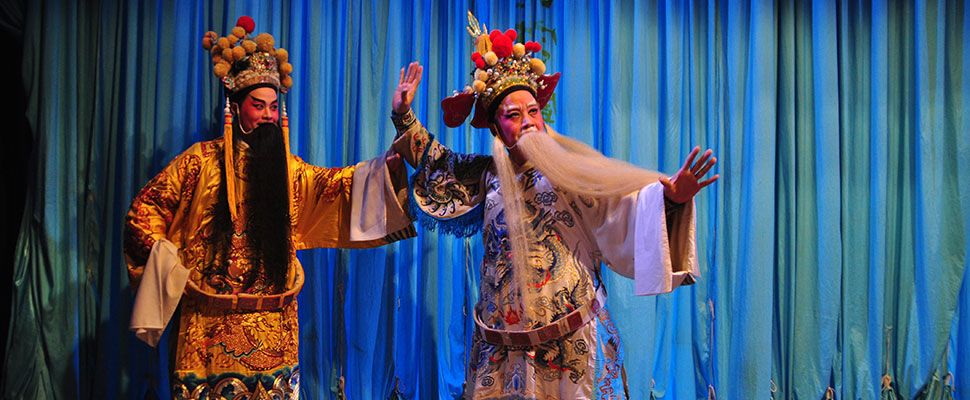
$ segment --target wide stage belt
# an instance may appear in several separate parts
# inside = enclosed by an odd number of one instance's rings
[[[478,310],[474,310],[474,318],[478,329],[485,341],[495,345],[518,346],[534,346],[566,336],[588,323],[604,307],[607,295],[602,284],[597,288],[595,298],[567,315],[554,321],[547,325],[536,329],[516,331],[492,329],[486,326],[482,321]]]
[[[201,290],[193,280],[189,279],[185,288],[185,294],[199,303],[212,308],[249,311],[268,311],[279,310],[293,301],[300,292],[305,281],[302,267],[298,263],[293,287],[284,293],[272,295],[254,295],[243,293],[228,295],[208,293]]]

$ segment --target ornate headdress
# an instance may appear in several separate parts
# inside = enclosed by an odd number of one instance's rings
[[[276,49],[273,36],[267,33],[261,33],[254,38],[250,35],[254,29],[254,21],[249,16],[242,16],[237,21],[236,25],[227,37],[218,37],[214,31],[208,31],[203,38],[202,43],[203,48],[211,52],[214,74],[222,80],[228,96],[255,85],[266,84],[285,94],[292,85],[292,66],[288,61],[288,52],[282,48]]]
[[[224,122],[224,162],[227,177],[234,177],[232,115],[229,104],[229,98],[249,88],[262,87],[271,87],[282,93],[287,93],[293,82],[291,75],[293,68],[288,61],[288,52],[282,48],[276,48],[273,36],[267,33],[262,33],[253,38],[250,34],[254,31],[255,23],[250,16],[241,16],[230,34],[225,37],[218,37],[214,31],[207,31],[202,40],[202,47],[212,55],[213,73],[221,79],[225,90],[226,100]],[[234,179],[226,179],[227,195],[231,216],[235,220],[237,216],[236,201],[237,197]],[[288,122],[285,105],[281,100],[281,116],[280,121],[287,157],[290,153]],[[291,181],[290,170],[288,166],[287,175]],[[291,200],[291,214],[293,205]]]
[[[490,116],[508,93],[518,90],[528,90],[534,95],[541,109],[548,103],[561,74],[544,75],[546,67],[542,60],[532,57],[533,53],[541,51],[541,45],[536,42],[515,43],[518,34],[512,28],[504,32],[497,30],[487,33],[487,27],[476,19],[469,10],[468,15],[469,24],[467,30],[475,42],[475,52],[470,56],[475,65],[474,80],[465,90],[443,100],[441,104],[444,114],[444,123],[450,127],[456,127],[462,124],[474,107],[474,114],[471,125],[478,128],[488,128]]]

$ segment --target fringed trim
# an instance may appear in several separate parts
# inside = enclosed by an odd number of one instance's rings
[[[224,112],[224,133],[223,138],[224,164],[227,193],[227,200],[229,207],[231,219],[234,223],[238,220],[237,203],[237,194],[235,182],[235,164],[233,156],[234,149],[233,130],[233,117],[230,108],[230,104],[227,97]]]
[[[466,212],[456,217],[445,219],[439,219],[425,212],[417,203],[414,188],[414,183],[417,176],[424,171],[428,153],[434,140],[434,135],[428,132],[428,143],[425,147],[419,159],[419,164],[414,172],[409,178],[409,184],[408,209],[413,221],[417,221],[420,226],[429,231],[447,234],[460,238],[470,237],[481,232],[484,218],[484,208],[481,202]]]
[[[292,154],[290,146],[288,116],[285,101],[280,97],[280,104],[282,113],[280,122],[284,141],[287,179],[288,210],[291,219],[297,214],[298,210],[293,195],[293,171],[291,157]]]
[[[417,221],[421,227],[429,231],[447,234],[460,238],[471,237],[481,232],[484,218],[484,208],[481,202],[468,211],[456,217],[445,219],[439,219],[430,214],[426,213],[417,203],[414,193],[414,181],[417,175],[422,172],[423,162],[418,169],[409,179],[409,190],[411,194],[408,198],[408,202],[409,212],[413,220]]]

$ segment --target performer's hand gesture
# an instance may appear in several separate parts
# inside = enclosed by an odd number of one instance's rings
[[[671,179],[665,178],[660,178],[660,182],[664,187],[664,195],[671,201],[678,204],[687,202],[703,188],[709,185],[718,179],[720,175],[716,175],[706,180],[700,180],[706,175],[716,162],[716,157],[712,157],[712,150],[708,149],[695,164],[694,159],[699,152],[700,147],[695,147],[689,155],[686,161],[682,167]]]
[[[392,101],[392,110],[395,114],[400,115],[407,113],[413,100],[417,88],[420,83],[423,71],[423,67],[417,62],[413,62],[408,65],[405,75],[405,68],[401,68],[399,83],[394,93]]]

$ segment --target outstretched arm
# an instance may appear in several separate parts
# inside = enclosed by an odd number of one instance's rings
[[[637,193],[615,199],[602,199],[602,205],[594,201],[589,212],[584,211],[583,219],[590,229],[605,262],[618,273],[635,280],[635,294],[640,295],[650,295],[669,292],[680,286],[693,283],[700,276],[696,251],[694,207],[692,199],[699,191],[717,180],[717,175],[707,179],[702,179],[715,165],[717,159],[712,157],[712,151],[708,150],[698,159],[699,147],[693,149],[680,170],[671,178],[660,178],[659,183],[646,186]]]
[[[392,119],[398,135],[391,148],[416,169],[412,178],[409,199],[412,218],[416,218],[425,228],[464,237],[480,232],[485,194],[484,185],[487,169],[492,164],[489,156],[457,154],[434,139],[415,116],[411,106],[423,74],[423,67],[414,62],[401,69],[398,86],[392,100]]]

